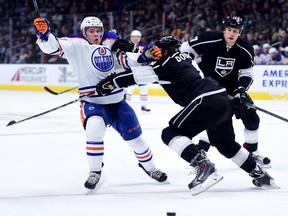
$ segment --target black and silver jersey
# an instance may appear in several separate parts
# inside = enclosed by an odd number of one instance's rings
[[[247,90],[253,82],[253,65],[254,67],[253,59],[254,55],[253,48],[248,42],[239,38],[237,39],[236,44],[229,48],[226,43],[222,32],[212,32],[208,31],[210,32],[205,32],[197,36],[193,39],[188,42],[188,43],[191,48],[190,53],[195,56],[199,55],[201,58],[199,65],[199,67],[202,71],[206,77],[210,76],[218,81],[222,86],[226,88],[227,92],[230,93],[239,86],[244,86]]]
[[[191,102],[194,99],[200,96],[201,98],[205,94],[214,94],[214,92],[221,88],[218,83],[218,82],[210,78],[202,78],[199,73],[199,72],[192,64],[192,59],[189,55],[182,53],[178,52],[169,57],[165,57],[155,63],[152,67],[159,80],[159,83],[164,89],[174,102],[182,106],[184,106]]]

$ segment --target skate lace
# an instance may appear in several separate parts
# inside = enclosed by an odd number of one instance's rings
[[[186,168],[188,171],[188,176],[193,175],[196,173],[196,169],[193,167],[190,166]]]
[[[87,182],[91,184],[95,184],[99,181],[100,177],[100,175],[96,173],[91,173],[87,180]]]
[[[186,169],[189,169],[189,174],[188,172],[189,177],[191,175],[196,175],[196,177],[199,177],[201,175],[203,168],[204,167],[201,167],[205,165],[196,165],[198,166],[192,167],[191,166]]]
[[[159,170],[157,169],[153,170],[150,172],[150,177],[158,180],[160,179],[163,173]]]
[[[195,167],[195,171],[194,172],[196,176],[196,178],[200,176],[202,172],[203,168],[201,167],[205,165],[199,165]]]

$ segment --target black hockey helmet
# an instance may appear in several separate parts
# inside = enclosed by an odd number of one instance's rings
[[[244,25],[243,19],[241,17],[237,16],[234,16],[230,15],[225,17],[222,23],[223,23],[223,27],[226,28],[224,27],[229,27],[236,28],[240,30],[240,32],[242,32]]]
[[[160,40],[156,41],[155,44],[157,46],[162,50],[164,54],[171,55],[178,51],[181,44],[180,40],[177,37],[173,36],[163,36]],[[167,51],[166,53],[164,52]]]

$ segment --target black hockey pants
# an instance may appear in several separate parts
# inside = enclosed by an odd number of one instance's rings
[[[228,158],[232,157],[238,152],[241,147],[235,140],[235,136],[232,121],[233,112],[231,103],[226,92],[224,92],[201,98],[191,103],[186,106],[169,121],[169,126],[175,133],[176,134],[189,137],[191,139],[198,134],[204,130],[207,130],[208,136],[211,144],[216,147],[221,154]]]

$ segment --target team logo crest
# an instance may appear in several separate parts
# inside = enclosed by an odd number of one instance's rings
[[[110,51],[107,47],[97,47],[92,54],[91,59],[93,66],[98,70],[102,72],[107,72],[111,70],[114,66],[114,61]]]
[[[233,58],[228,58],[218,57],[217,60],[215,70],[221,77],[223,77],[227,75],[233,70],[235,62],[235,59]]]

